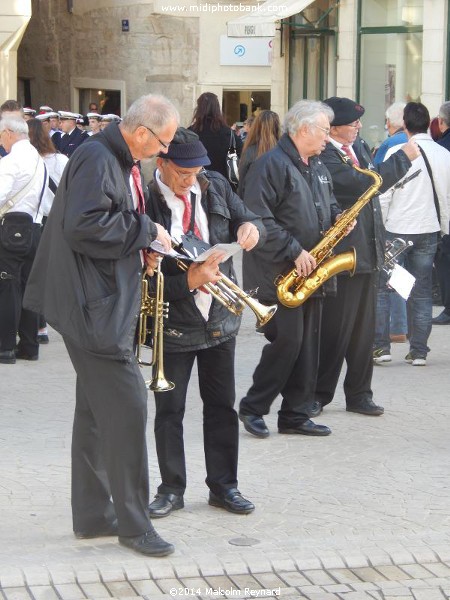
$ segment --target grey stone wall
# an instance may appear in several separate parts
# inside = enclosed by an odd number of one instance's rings
[[[128,105],[140,95],[152,92],[165,94],[174,102],[180,111],[183,123],[187,123],[192,115],[192,84],[197,83],[199,35],[198,19],[152,14],[152,4],[142,3],[120,7],[120,0],[111,2],[114,6],[92,9],[81,14],[68,13],[66,2],[61,0],[32,0],[33,14],[18,52],[18,77],[31,79],[32,106],[36,108],[46,103],[56,109],[79,109],[70,105],[70,77],[78,77],[125,80]],[[129,32],[121,32],[121,19],[129,19]]]

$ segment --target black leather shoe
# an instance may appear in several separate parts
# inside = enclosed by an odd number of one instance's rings
[[[255,436],[260,438],[264,438],[269,437],[270,433],[268,429],[262,416],[254,415],[244,415],[240,413],[239,418],[242,422],[246,431]]]
[[[331,434],[331,429],[324,425],[315,424],[312,420],[308,420],[300,425],[296,425],[293,427],[279,427],[278,429],[279,433],[284,434],[299,434],[313,436],[326,436]]]
[[[18,359],[30,361],[37,361],[39,357],[39,355],[38,354],[34,355],[30,355],[21,350],[17,349],[15,353],[16,358]]]
[[[450,324],[450,315],[446,314],[444,310],[441,314],[436,317],[432,319],[432,324],[441,325],[446,325]]]
[[[171,544],[166,542],[158,535],[154,529],[152,529],[141,535],[133,537],[118,536],[119,543],[142,554],[149,556],[162,557],[174,553],[174,546]]]
[[[322,413],[323,408],[321,404],[318,400],[315,400],[312,406],[312,408],[309,412],[309,416],[310,418],[314,418],[318,416]]]
[[[243,497],[237,488],[228,489],[224,496],[219,497],[210,491],[209,498],[209,505],[221,508],[236,514],[248,514],[254,511],[255,507],[253,503]]]
[[[372,416],[379,416],[384,414],[384,408],[375,404],[372,399],[365,398],[356,404],[352,405],[347,405],[346,409],[348,412],[352,412]]]
[[[172,511],[177,510],[184,508],[184,503],[183,496],[172,494],[157,494],[154,501],[149,505],[148,509],[150,518],[160,518],[168,516]]]
[[[16,362],[16,358],[15,354],[13,350],[3,350],[5,351],[0,351],[0,363],[5,364],[15,364]]]
[[[79,539],[88,539],[100,537],[118,536],[118,523],[117,519],[112,522],[110,526],[109,526],[104,529],[96,531],[74,531],[75,537]]]

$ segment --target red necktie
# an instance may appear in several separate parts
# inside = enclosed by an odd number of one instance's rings
[[[131,169],[131,173],[133,181],[138,198],[138,206],[137,208],[138,212],[142,214],[145,213],[145,205],[144,196],[143,192],[142,185],[141,175],[139,167],[135,164]]]
[[[186,233],[189,231],[191,223],[192,211],[192,205],[190,200],[187,196],[183,195],[176,195],[176,197],[180,199],[184,204],[184,211],[182,221],[183,232]],[[194,233],[200,240],[202,237],[198,227],[194,221]]]
[[[341,150],[351,159],[352,163],[357,164],[355,165],[359,166],[359,162],[355,155],[351,152],[350,147],[346,145],[342,145]]]

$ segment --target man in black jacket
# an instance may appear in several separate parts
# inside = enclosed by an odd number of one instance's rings
[[[246,288],[259,288],[258,297],[261,302],[270,305],[277,301],[277,289],[274,282],[277,276],[295,268],[300,276],[308,276],[317,264],[310,251],[321,240],[323,232],[333,223],[341,212],[333,196],[331,178],[319,155],[326,146],[333,112],[323,103],[303,100],[294,105],[285,117],[284,134],[276,146],[253,163],[247,174],[244,201],[249,208],[261,216],[267,231],[267,239],[264,245],[248,255],[244,255],[244,284]],[[323,288],[320,288],[314,296],[295,308],[288,308],[280,304],[275,315],[264,328],[264,334],[269,343],[264,347],[260,361],[253,375],[253,384],[241,401],[239,416],[246,430],[254,436],[264,438],[270,434],[262,416],[269,413],[271,405],[279,393],[283,400],[278,415],[278,433],[324,436],[331,433],[330,428],[315,423],[308,418],[312,407],[317,373],[318,349]]]
[[[147,392],[133,349],[141,298],[142,252],[156,238],[169,250],[170,244],[168,233],[144,214],[145,203],[138,161],[167,150],[178,125],[178,112],[165,97],[149,95],[135,101],[120,125],[112,124],[103,132],[92,137],[75,151],[61,179],[38,250],[25,295],[24,305],[43,315],[51,326],[61,333],[77,375],[76,402],[72,442],[72,508],[74,533],[79,539],[118,534],[120,543],[145,555],[164,556],[173,552],[174,547],[160,538],[151,525],[147,510],[149,498],[148,463],[146,442]]]
[[[348,363],[344,385],[347,411],[376,416],[383,414],[384,409],[373,402],[371,384],[373,368],[373,346],[375,322],[375,308],[378,279],[378,272],[384,262],[384,230],[379,200],[375,196],[359,213],[355,229],[336,248],[336,254],[355,247],[357,260],[355,275],[342,274],[337,277],[337,296],[325,298],[322,322],[319,369],[313,414],[318,414],[324,406],[332,401],[344,360]],[[348,98],[332,97],[324,102],[332,108],[335,116],[331,124],[330,140],[321,156],[332,177],[334,192],[341,208],[348,209],[373,183],[373,178],[356,170],[351,164],[356,164],[362,169],[374,169],[370,150],[365,141],[358,137],[364,108]],[[383,179],[380,193],[388,189],[406,174],[413,159],[420,155],[416,142],[410,141],[394,155],[376,167]],[[343,161],[344,154],[350,157],[350,163]]]
[[[166,378],[175,384],[174,390],[156,393],[155,439],[162,482],[155,499],[149,506],[150,517],[163,517],[184,506],[183,498],[186,486],[186,472],[183,436],[183,422],[187,390],[193,365],[197,359],[200,394],[203,404],[204,449],[207,475],[206,482],[210,490],[209,504],[237,514],[248,514],[254,510],[254,505],[239,493],[237,478],[239,421],[234,406],[235,398],[234,361],[236,338],[241,318],[233,314],[211,295],[203,286],[218,281],[221,273],[235,281],[231,258],[222,263],[223,252],[215,252],[202,263],[192,263],[186,271],[180,270],[173,258],[165,257],[162,264],[164,275],[164,300],[170,303],[164,330],[164,369]],[[152,220],[163,225],[175,239],[181,240],[184,234],[197,236],[210,245],[237,241],[244,250],[251,250],[258,242],[263,229],[261,220],[246,207],[222,175],[202,168],[210,162],[205,148],[195,133],[180,127],[167,153],[158,158],[154,181],[150,182],[147,212]]]

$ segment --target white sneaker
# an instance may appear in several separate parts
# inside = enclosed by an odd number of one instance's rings
[[[380,364],[386,362],[390,362],[392,361],[392,357],[389,351],[387,350],[378,349],[373,351],[373,360],[375,364]]]
[[[411,363],[413,367],[414,366],[426,366],[426,358],[414,358]]]

